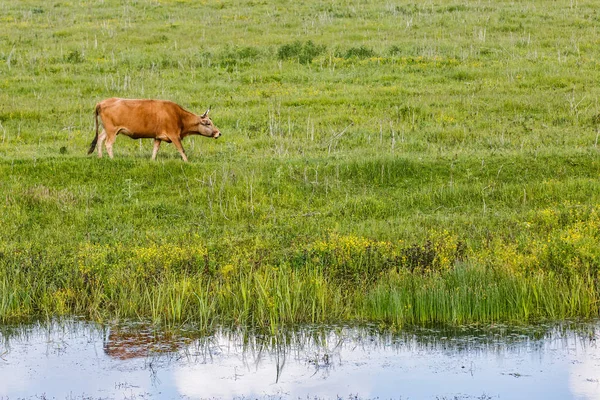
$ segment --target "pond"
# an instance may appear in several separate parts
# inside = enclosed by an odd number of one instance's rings
[[[409,329],[394,333],[373,327],[307,326],[274,336],[222,329],[202,337],[192,330],[159,331],[142,324],[99,325],[83,321],[71,320],[41,324],[0,327],[0,399],[42,398],[73,399],[178,399],[227,398],[259,399],[300,398],[387,399],[600,399],[600,322],[574,322],[523,327],[493,326],[483,328],[467,327],[452,329]]]

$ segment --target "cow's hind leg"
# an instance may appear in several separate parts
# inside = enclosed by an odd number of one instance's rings
[[[155,160],[161,143],[161,140],[158,139],[154,139],[154,143],[152,156],[152,160]]]
[[[116,139],[116,134],[112,135],[107,135],[106,142],[106,146],[107,154],[108,152],[110,158],[113,159],[113,153],[112,146]]]
[[[102,158],[102,147],[103,143],[107,136],[106,131],[103,129],[98,137],[98,142],[97,147],[98,157],[101,158]]]

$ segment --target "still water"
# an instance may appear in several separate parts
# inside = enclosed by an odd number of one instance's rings
[[[0,326],[0,399],[198,399],[209,398],[280,399],[350,398],[370,399],[600,399],[600,323],[569,323],[516,328],[501,326],[449,330],[421,329],[391,333],[367,327],[306,327],[275,336],[224,330],[202,337],[190,330],[166,333],[141,325],[100,325],[79,321],[64,321],[55,323],[21,326]]]

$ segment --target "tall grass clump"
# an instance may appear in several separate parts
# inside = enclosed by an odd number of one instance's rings
[[[345,51],[344,56],[346,58],[365,58],[374,57],[376,54],[374,50],[363,45],[362,45],[358,47],[352,47]]]
[[[292,43],[283,45],[278,48],[277,55],[280,60],[287,60],[292,59],[297,61],[301,64],[310,64],[314,58],[325,52],[326,48],[324,45],[316,45],[311,40],[305,41],[307,42],[296,41]]]

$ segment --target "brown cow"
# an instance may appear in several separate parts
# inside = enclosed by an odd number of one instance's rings
[[[147,138],[154,138],[154,144],[152,160],[155,160],[161,141],[172,142],[180,153],[184,161],[188,161],[181,142],[183,138],[189,135],[199,134],[203,136],[217,138],[222,134],[207,115],[210,109],[200,116],[187,111],[175,103],[161,100],[142,100],[111,98],[102,101],[97,104],[95,110],[95,119],[96,135],[91,144],[88,154],[93,152],[98,141],[98,157],[102,157],[102,143],[106,140],[105,146],[110,158],[113,158],[112,146],[118,134],[123,134],[134,139]],[[102,119],[103,131],[98,135],[98,115]]]

